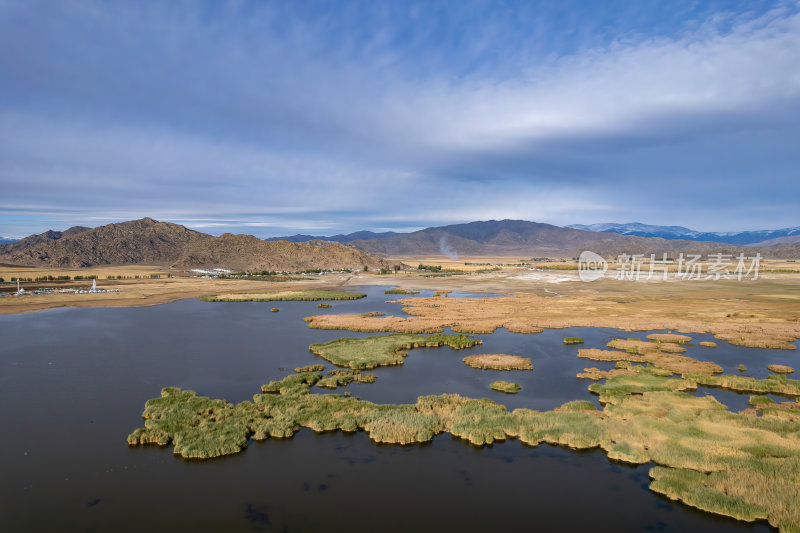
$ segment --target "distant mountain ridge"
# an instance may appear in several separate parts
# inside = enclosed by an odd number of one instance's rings
[[[797,242],[792,240],[786,241],[776,241],[775,239],[800,235],[800,226],[796,227],[773,230],[766,230],[735,232],[702,232],[679,226],[667,226],[651,225],[635,222],[622,224],[618,223],[602,223],[586,225],[577,224],[566,226],[570,228],[598,232],[606,232],[643,237],[657,237],[667,239],[674,239],[715,242],[739,245],[755,245],[763,243],[764,247],[781,242]],[[769,244],[764,241],[775,241]]]
[[[339,242],[350,242],[356,240],[362,240],[388,237],[401,234],[399,233],[390,231],[377,233],[371,231],[364,230],[346,234],[339,234],[331,236],[315,236],[304,234],[298,234],[290,236],[280,237],[274,237],[263,239],[267,241],[278,241],[282,240],[290,242],[306,242],[316,240]]]
[[[318,241],[310,241],[305,243],[267,242],[250,235],[225,234],[217,237],[192,230],[181,225],[145,218],[137,220],[101,226],[95,228],[75,227],[63,232],[51,231],[28,237],[17,242],[0,246],[0,263],[36,266],[82,267],[98,265],[133,264],[165,265],[177,268],[214,267],[236,270],[275,270],[292,271],[320,268],[371,268],[388,266],[385,261],[346,244]]]
[[[461,255],[474,256],[517,256],[524,259],[536,256],[563,258],[575,257],[585,250],[593,251],[607,257],[615,257],[623,253],[634,254],[668,253],[672,258],[681,253],[755,253],[755,249],[725,243],[623,235],[613,232],[588,231],[520,220],[489,220],[431,228],[384,238],[351,241],[352,245],[374,254],[388,256],[440,255],[456,258]],[[765,255],[793,258],[800,256],[800,246],[790,243],[763,250]]]
[[[131,264],[165,265],[182,269],[201,267],[226,268],[233,270],[273,270],[292,271],[320,268],[364,268],[388,267],[392,264],[379,256],[411,257],[444,256],[456,259],[460,256],[511,257],[522,259],[535,257],[572,258],[587,250],[611,259],[622,254],[666,254],[676,258],[679,254],[746,253],[749,257],[758,252],[765,257],[800,258],[800,235],[791,235],[767,241],[771,246],[738,245],[729,243],[627,235],[609,231],[588,231],[520,220],[489,220],[429,228],[409,233],[353,240],[346,243],[314,239],[306,242],[268,241],[249,235],[224,234],[217,237],[189,229],[181,225],[145,218],[138,220],[90,228],[75,227],[63,232],[51,231],[27,237],[15,243],[0,245],[0,263],[36,266],[80,267],[98,265]],[[361,235],[377,235],[371,231]]]

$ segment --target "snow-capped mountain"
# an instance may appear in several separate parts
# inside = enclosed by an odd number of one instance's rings
[[[577,224],[566,226],[575,229],[599,232],[610,232],[625,235],[630,235],[646,237],[659,237],[667,239],[676,239],[719,242],[740,245],[754,244],[769,240],[800,235],[800,227],[787,228],[774,230],[767,230],[736,232],[702,232],[679,226],[665,226],[651,225],[635,222],[622,224],[618,223],[602,223],[586,225]]]

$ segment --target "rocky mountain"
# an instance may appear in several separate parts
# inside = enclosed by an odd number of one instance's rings
[[[64,232],[51,231],[25,238],[17,242],[0,246],[0,263],[37,266],[83,267],[97,265],[140,264],[173,266],[177,268],[211,267],[235,270],[300,270],[308,268],[355,268],[387,266],[384,261],[345,244],[312,241],[308,243],[267,242],[252,236],[227,234],[217,237],[188,229],[180,225],[145,218],[137,220],[91,228],[76,227]]]
[[[715,242],[739,245],[757,245],[768,246],[778,243],[775,239],[792,236],[800,236],[800,227],[786,228],[774,230],[767,230],[736,232],[702,232],[679,226],[663,226],[643,224],[636,222],[622,224],[618,223],[603,223],[587,225],[574,224],[566,227],[581,230],[599,232],[609,232],[625,235],[671,239]],[[797,242],[795,241],[782,241],[786,242]]]
[[[263,240],[272,241],[305,242],[315,240],[341,242],[350,242],[356,240],[362,240],[394,236],[400,234],[392,231],[379,233],[363,230],[348,234],[339,234],[331,236],[315,236],[303,234],[297,234],[292,236],[267,238]]]
[[[62,232],[58,231],[49,230],[43,233],[29,236],[22,239],[11,241],[7,243],[0,243],[0,244],[8,245],[4,247],[7,250],[23,250],[45,243],[51,243],[64,237],[68,237],[82,233],[91,228],[80,226],[74,226]]]
[[[756,249],[715,242],[708,242],[622,235],[614,232],[599,232],[560,227],[547,224],[516,220],[491,220],[431,228],[384,238],[352,241],[353,245],[373,254],[389,256],[442,255],[455,258],[460,255],[475,256],[564,257],[575,257],[585,250],[590,250],[607,257],[615,257],[623,253],[636,254],[667,253],[673,257],[680,253],[727,253],[736,254],[744,252],[751,256]],[[781,257],[796,257],[800,255],[800,246],[787,245],[780,248]],[[778,249],[764,248],[762,255],[773,257]]]

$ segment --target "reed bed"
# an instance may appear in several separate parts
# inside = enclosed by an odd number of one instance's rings
[[[518,356],[503,354],[482,354],[470,356],[463,358],[463,362],[472,368],[494,370],[533,370],[533,366],[530,358],[526,358]]]
[[[383,366],[402,365],[404,357],[408,355],[405,350],[423,347],[436,347],[447,345],[454,349],[468,348],[482,343],[482,341],[463,335],[451,335],[439,334],[427,336],[400,334],[360,338],[344,338],[321,344],[312,344],[309,348],[311,352],[338,366],[362,370]]]
[[[775,364],[768,364],[767,369],[776,374],[791,374],[795,371],[793,367],[787,365]]]
[[[684,355],[647,351],[641,354],[637,352],[625,352],[609,350],[589,349],[580,349],[577,357],[601,361],[622,361],[648,363],[675,374],[698,373],[717,374],[723,372],[722,367],[715,363],[707,361],[701,361]]]
[[[658,341],[654,342],[643,341],[639,339],[630,339],[614,339],[607,344],[608,347],[626,351],[630,353],[642,355],[651,352],[658,352],[681,353],[687,350],[683,347],[671,342],[663,342]]]
[[[521,390],[521,386],[516,383],[505,381],[495,381],[490,384],[490,389],[497,391],[510,394],[515,394]]]
[[[631,394],[640,394],[657,391],[685,391],[697,389],[697,383],[690,379],[674,379],[671,372],[654,367],[648,367],[636,365],[632,365],[624,372],[610,375],[604,383],[596,383],[589,386],[589,391],[599,396],[602,404],[617,403],[623,398]]]
[[[405,289],[390,289],[384,291],[384,294],[388,294],[407,295],[415,295],[420,293],[421,292],[417,290]]]
[[[684,335],[677,334],[671,333],[661,334],[655,333],[647,336],[647,339],[654,341],[662,342],[667,343],[684,344],[688,344],[692,339],[691,337]]]
[[[787,379],[786,375],[781,374],[771,375],[764,379],[756,379],[750,376],[734,375],[727,375],[715,376],[700,374],[688,374],[684,377],[691,379],[704,386],[715,387],[738,392],[747,392],[761,394],[771,393],[789,396],[800,396],[800,380]]]
[[[323,388],[334,389],[348,385],[353,382],[362,383],[374,383],[377,379],[377,375],[370,373],[363,373],[359,370],[345,369],[336,369],[328,372],[326,376],[318,381],[316,385]]]
[[[325,368],[325,364],[315,364],[296,368],[293,370],[297,373],[316,372],[322,372]]]
[[[566,345],[584,344],[584,340],[581,338],[575,337],[566,337],[562,342]]]
[[[707,305],[709,300],[698,295],[695,289],[688,290],[677,299],[672,297],[673,287],[667,300],[656,288],[655,300],[650,302],[647,295],[633,294],[621,301],[603,294],[591,295],[574,295],[556,299],[530,294],[492,298],[449,298],[419,297],[400,299],[409,318],[392,316],[379,320],[351,315],[322,315],[308,318],[309,327],[324,329],[348,329],[356,331],[424,333],[450,327],[460,332],[482,333],[505,327],[512,331],[510,324],[520,332],[539,331],[543,328],[589,327],[605,327],[645,331],[660,330],[677,330],[685,332],[708,333],[736,345],[788,349],[796,349],[792,342],[800,337],[800,322],[787,318],[796,314],[792,309],[770,304],[768,319],[755,321],[750,315],[732,313],[726,318],[724,311],[730,305],[726,300],[725,307],[697,311],[699,306]],[[737,308],[750,308],[755,304],[748,300],[736,301]],[[760,313],[766,312],[763,304],[757,308]],[[777,287],[773,290],[778,294],[783,288]],[[675,344],[662,341],[662,345]],[[762,296],[752,295],[757,300]]]
[[[180,457],[205,459],[239,452],[247,446],[248,439],[287,438],[303,427],[318,431],[366,431],[374,442],[404,444],[430,441],[436,434],[447,433],[476,445],[491,444],[513,436],[532,447],[545,442],[579,449],[600,448],[611,458],[634,464],[656,463],[651,470],[651,489],[675,500],[700,509],[746,521],[764,520],[784,532],[797,532],[800,519],[800,423],[769,414],[759,417],[744,413],[732,413],[711,397],[698,397],[678,391],[690,380],[670,377],[657,369],[632,366],[637,375],[613,376],[607,380],[604,391],[613,393],[615,401],[598,411],[590,401],[569,402],[552,411],[539,412],[528,409],[507,410],[504,406],[485,399],[471,399],[456,395],[421,396],[415,404],[376,404],[336,394],[309,394],[308,386],[323,378],[319,373],[296,373],[263,388],[269,390],[237,405],[174,388],[163,389],[161,397],[147,401],[143,415],[145,425],[128,435],[128,445],[171,445]],[[780,409],[792,415],[798,402],[783,408],[758,400],[759,409]]]
[[[211,295],[201,296],[199,300],[210,302],[220,302],[277,301],[309,301],[332,300],[352,300],[364,298],[366,294],[337,290],[310,289],[308,290],[282,291],[267,293],[252,293]]]

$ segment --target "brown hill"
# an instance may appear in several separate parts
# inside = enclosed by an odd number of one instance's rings
[[[354,247],[336,242],[320,241],[311,241],[300,243],[281,241],[265,241],[250,235],[235,235],[227,233],[201,242],[194,242],[186,246],[177,260],[173,264],[176,268],[217,267],[239,270],[261,271],[266,270],[297,271],[307,269],[340,269],[349,268],[360,269],[366,266],[371,268],[388,267],[389,263]]]
[[[37,266],[81,267],[97,265],[142,264],[173,266],[179,268],[209,267],[236,270],[300,270],[308,268],[355,268],[388,266],[383,261],[353,247],[336,243],[289,243],[282,241],[265,242],[252,236],[227,234],[217,237],[191,230],[179,225],[146,218],[94,228],[72,228],[64,232],[48,232],[23,239],[15,243],[0,246],[0,263]]]
[[[760,251],[764,257],[777,257],[792,258],[800,256],[800,246],[764,247],[760,248],[744,247],[722,243],[629,236],[606,232],[592,232],[540,223],[515,220],[491,220],[424,229],[416,232],[375,239],[351,241],[353,245],[370,253],[389,256],[418,255],[517,256],[521,258],[538,256],[559,258],[564,257],[575,257],[585,250],[593,251],[603,256],[612,258],[624,253],[631,254],[666,254],[675,258],[680,253],[698,253],[705,256],[710,253],[723,253],[752,255]]]

